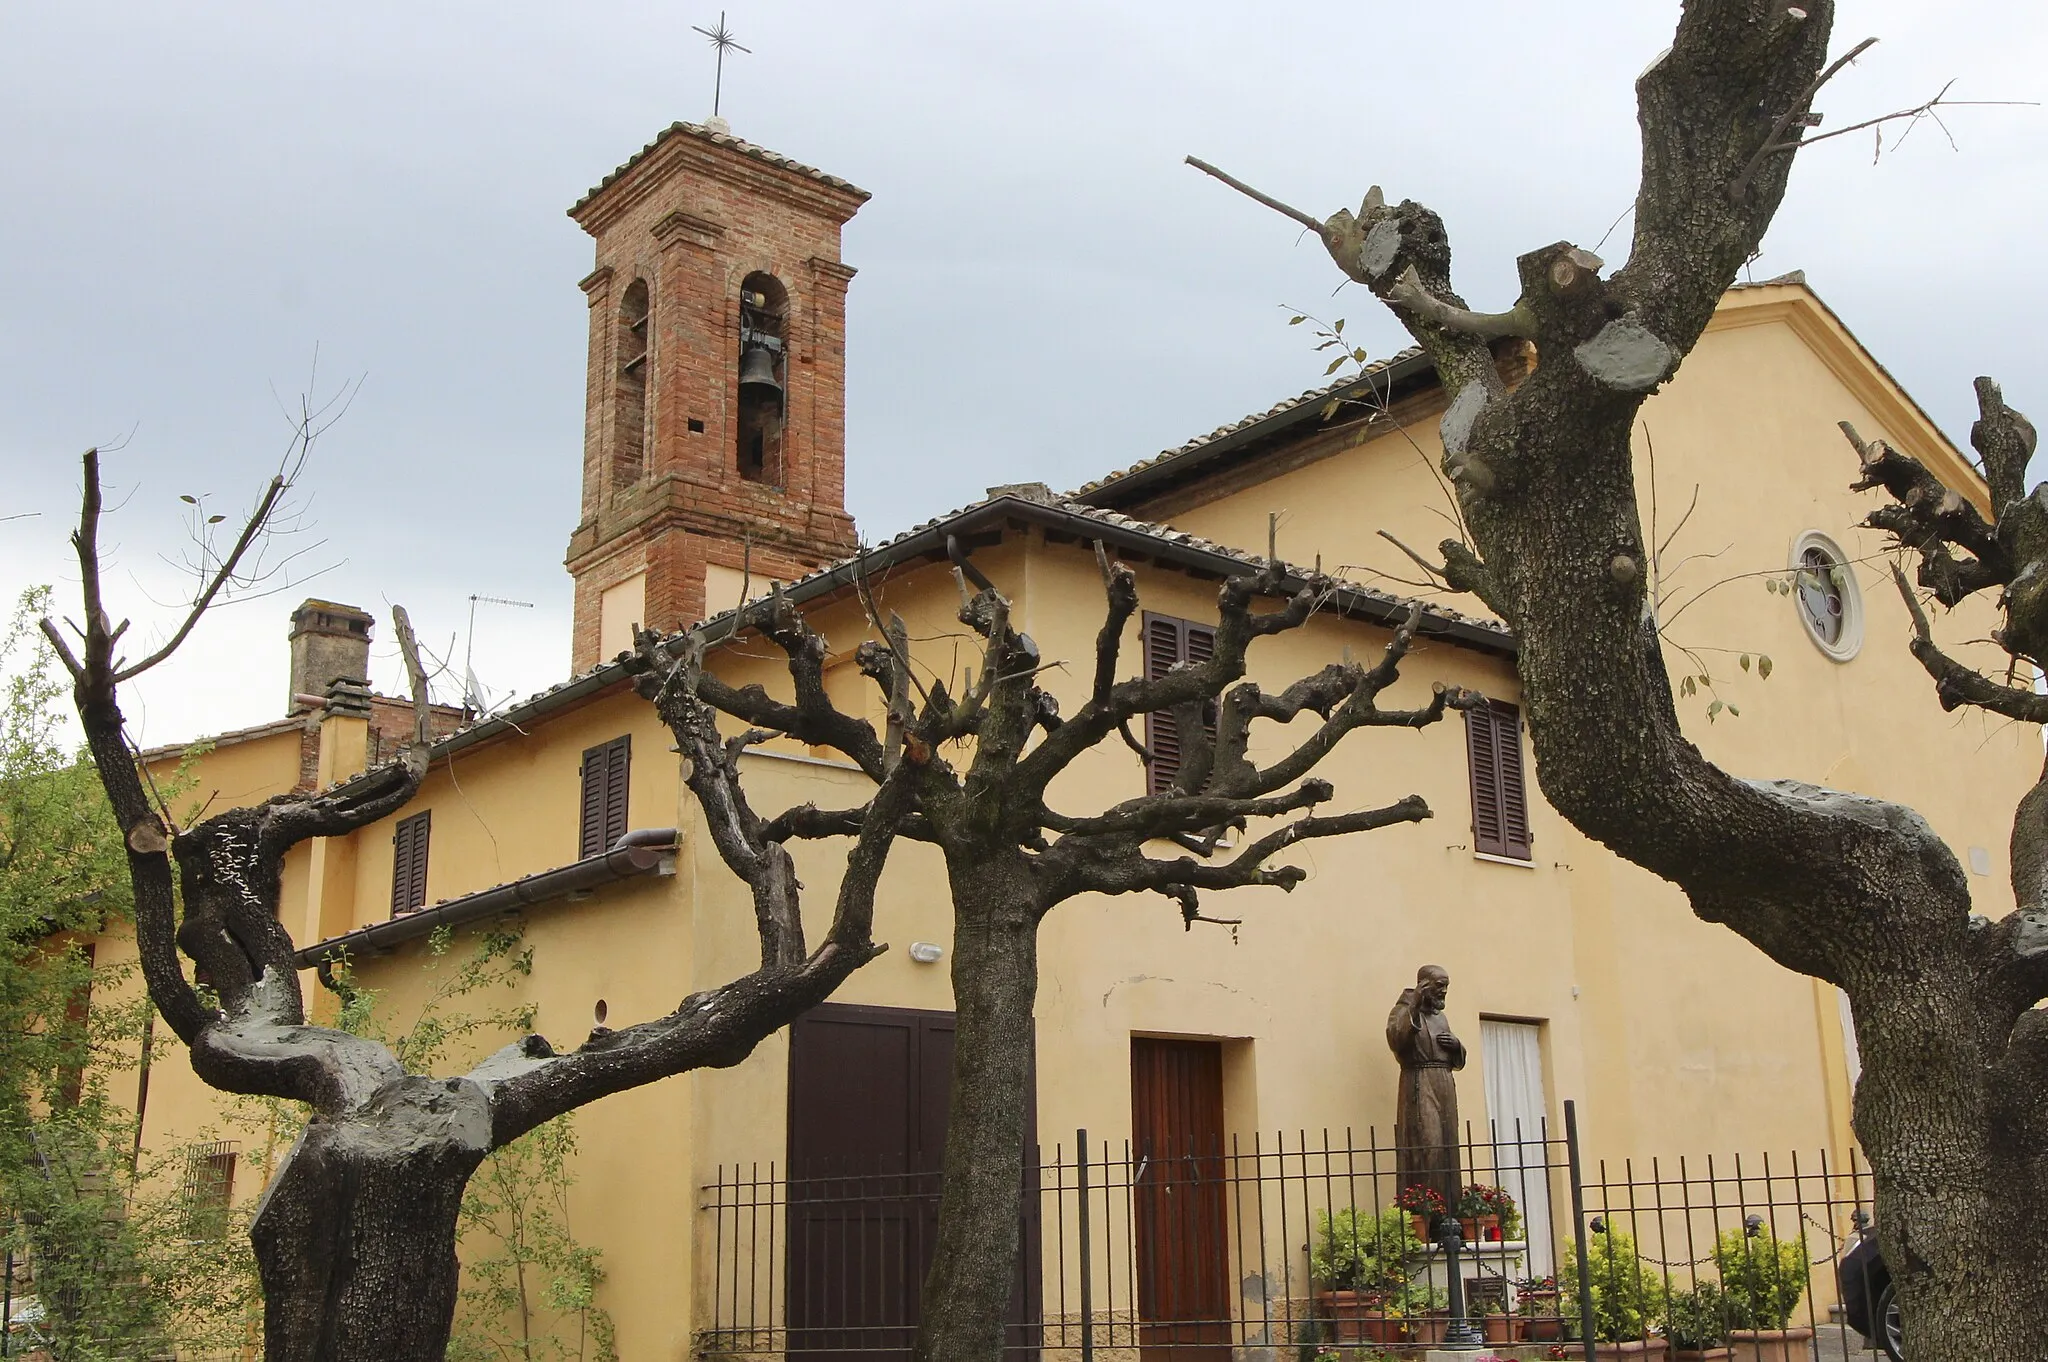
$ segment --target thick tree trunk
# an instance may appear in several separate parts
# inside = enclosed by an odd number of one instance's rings
[[[2007,1093],[1984,1058],[1988,1045],[2002,1051],[2005,1039],[1985,1034],[1969,970],[1935,966],[1921,972],[1917,985],[1856,991],[1857,1036],[1866,1067],[1856,1095],[1855,1126],[1873,1167],[1880,1246],[1899,1294],[1913,1359],[1981,1358],[1985,1362],[2035,1362],[2048,1357],[2048,1277],[2040,1247],[2048,1212],[2042,1193],[2041,1150],[2011,1126]]]
[[[2013,1143],[1996,1072],[2012,1029],[1986,997],[1970,943],[1968,886],[1934,833],[1906,810],[1790,784],[1737,782],[1709,764],[1679,734],[1658,640],[1642,626],[1641,583],[1610,570],[1617,554],[1641,560],[1626,432],[1587,422],[1581,412],[1529,402],[1519,436],[1523,464],[1512,499],[1478,498],[1467,513],[1523,643],[1519,667],[1546,798],[1585,832],[1685,888],[1699,916],[1729,925],[1788,968],[1842,982],[1853,998],[1864,1065],[1854,1123],[1873,1168],[1880,1242],[1899,1287],[1914,1358],[2036,1362],[2048,1357],[2048,1207],[2039,1206],[2040,1169],[2001,1166],[1996,1149]]]
[[[463,1111],[450,1112],[452,1129],[422,1130],[388,1110],[357,1120],[310,1123],[264,1198],[251,1233],[265,1296],[265,1362],[441,1362],[447,1346],[458,1291],[457,1218],[466,1182],[482,1158],[483,1145],[462,1125]],[[407,1079],[407,1086],[449,1086]]]
[[[954,1062],[935,1262],[924,1286],[921,1317],[914,1352],[915,1362],[997,1362],[1001,1355],[1004,1323],[1017,1273],[1024,1149],[1037,977],[1035,889],[1019,854],[1010,849],[964,859],[949,857],[956,921],[952,973],[957,1015]]]

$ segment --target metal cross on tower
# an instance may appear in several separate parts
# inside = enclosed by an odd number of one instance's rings
[[[725,10],[721,12],[717,27],[713,29],[693,25],[691,29],[707,37],[717,52],[714,91],[714,117],[719,116],[719,108],[722,91],[722,66],[724,56],[729,49],[750,54],[751,50],[735,41],[732,33],[727,27]]]

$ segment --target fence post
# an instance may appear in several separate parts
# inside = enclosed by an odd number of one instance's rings
[[[1564,1112],[1580,1313],[1580,1327],[1586,1362],[1596,1362],[1596,1329],[1583,1201],[1583,1182],[1575,1102],[1567,1098],[1563,1104]]]
[[[1076,1132],[1078,1202],[1077,1229],[1079,1237],[1078,1261],[1080,1278],[1079,1289],[1081,1324],[1080,1356],[1083,1362],[1093,1362],[1094,1355],[1092,1331],[1092,1259],[1090,1229],[1088,1158],[1088,1131],[1080,1127]]]
[[[5,1272],[4,1287],[0,1287],[0,1357],[11,1356],[11,1351],[14,1263],[14,1252],[10,1247],[5,1253]]]

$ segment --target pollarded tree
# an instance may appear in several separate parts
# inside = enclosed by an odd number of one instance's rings
[[[1222,584],[1213,655],[1155,678],[1119,679],[1123,637],[1140,604],[1133,572],[1097,549],[1107,598],[1088,700],[1063,721],[1034,643],[1011,625],[1009,601],[961,557],[962,620],[984,640],[978,673],[957,697],[914,678],[908,632],[860,589],[879,638],[856,648],[857,663],[888,701],[884,729],[833,708],[822,677],[830,649],[781,591],[741,609],[726,630],[758,632],[786,656],[790,699],[726,681],[707,663],[702,630],[637,638],[635,683],[673,733],[713,848],[751,891],[762,958],[754,973],[687,999],[669,1016],[593,1037],[567,1054],[530,1035],[460,1076],[414,1074],[379,1041],[308,1023],[289,937],[277,918],[284,854],[310,837],[345,835],[401,808],[417,789],[427,753],[427,685],[404,612],[394,617],[415,693],[416,738],[405,758],[323,792],[286,795],[174,829],[141,777],[118,707],[118,686],[170,656],[266,530],[288,480],[276,479],[167,646],[128,666],[100,594],[98,454],[88,452],[77,548],[86,606],[77,654],[52,620],[42,625],[70,671],[88,741],[126,844],[141,962],[151,995],[206,1082],[226,1091],[302,1100],[314,1116],[271,1184],[252,1229],[265,1294],[267,1356],[274,1362],[439,1359],[456,1299],[455,1231],[463,1187],[486,1153],[589,1101],[690,1069],[734,1065],[881,950],[870,938],[877,879],[898,835],[932,843],[943,854],[955,909],[953,972],[958,1024],[938,1242],[917,1348],[922,1359],[995,1361],[1016,1266],[1038,923],[1056,905],[1081,893],[1161,893],[1196,923],[1204,890],[1295,886],[1306,872],[1271,861],[1296,843],[1429,818],[1423,799],[1323,815],[1333,787],[1311,773],[1345,735],[1362,727],[1422,728],[1477,697],[1439,686],[1421,709],[1380,710],[1423,617],[1414,607],[1373,667],[1344,659],[1271,695],[1243,677],[1253,642],[1299,628],[1343,592],[1337,582],[1269,561]],[[1150,760],[1131,722],[1162,710],[1175,716],[1182,761],[1171,787],[1079,816],[1053,810],[1046,790],[1083,752],[1118,737]],[[744,752],[779,735],[842,752],[876,787],[862,806],[829,812],[806,804],[766,818],[753,809],[738,775]],[[831,925],[817,950],[806,948],[799,883],[787,844],[796,839],[852,839]],[[1264,765],[1253,756],[1254,726],[1314,719],[1306,734]],[[1227,860],[1214,858],[1216,829],[1262,824]],[[179,951],[205,971],[219,1005],[186,980]],[[1182,842],[1189,854],[1153,855],[1159,841]],[[721,717],[747,726],[728,737]]]
[[[393,616],[415,694],[416,734],[404,758],[321,792],[285,795],[176,828],[145,783],[119,707],[119,687],[172,655],[211,605],[245,576],[251,552],[273,525],[291,477],[274,478],[234,545],[216,557],[182,623],[164,646],[132,665],[115,654],[127,625],[112,622],[101,597],[99,461],[86,453],[83,507],[75,539],[85,606],[76,648],[51,619],[42,626],[69,671],[84,733],[125,844],[138,952],[151,1000],[185,1045],[198,1076],[221,1091],[299,1100],[312,1114],[267,1191],[251,1231],[265,1298],[265,1353],[270,1362],[431,1362],[444,1356],[457,1295],[456,1223],[466,1181],[486,1155],[558,1116],[603,1096],[696,1068],[736,1065],[765,1037],[820,1001],[879,950],[870,939],[875,888],[898,824],[914,802],[914,767],[883,779],[854,837],[829,929],[816,950],[806,949],[797,884],[781,828],[752,821],[716,842],[728,865],[753,887],[761,945],[760,967],[728,984],[689,996],[668,1016],[593,1036],[567,1053],[531,1034],[461,1075],[414,1074],[380,1041],[309,1023],[290,937],[278,920],[283,861],[292,847],[316,837],[345,835],[395,811],[414,795],[425,768],[429,715],[425,675],[403,610]],[[746,805],[708,709],[693,697],[672,689],[665,713],[676,713],[692,790],[710,813]],[[818,688],[822,649],[791,655],[799,695]],[[186,978],[180,951],[205,973],[211,997]]]
[[[1010,601],[960,555],[961,619],[983,640],[978,672],[957,698],[937,683],[913,696],[907,630],[864,597],[877,638],[857,647],[857,665],[884,690],[889,716],[884,735],[834,710],[817,678],[826,645],[779,594],[741,610],[738,625],[759,630],[791,657],[796,702],[773,700],[758,686],[736,691],[707,671],[696,636],[640,639],[644,689],[685,750],[714,752],[713,710],[754,726],[723,744],[728,775],[699,792],[714,840],[732,864],[759,838],[866,833],[878,804],[841,811],[797,810],[769,823],[750,813],[731,774],[746,746],[782,734],[839,750],[881,788],[877,802],[907,776],[917,809],[899,823],[900,835],[933,844],[943,856],[954,910],[952,977],[957,1026],[937,1239],[913,1355],[922,1362],[997,1362],[1016,1269],[1039,923],[1058,905],[1080,894],[1158,893],[1176,902],[1189,925],[1203,918],[1200,894],[1248,886],[1294,887],[1307,872],[1271,862],[1296,843],[1425,819],[1431,811],[1418,795],[1381,807],[1321,815],[1334,790],[1312,772],[1346,734],[1365,727],[1421,728],[1477,698],[1439,686],[1421,709],[1381,710],[1376,700],[1395,680],[1422,617],[1416,606],[1373,667],[1344,659],[1271,695],[1244,676],[1253,643],[1301,627],[1340,590],[1320,574],[1295,575],[1275,558],[1221,585],[1213,655],[1155,678],[1119,679],[1124,634],[1140,602],[1133,572],[1097,549],[1107,600],[1086,701],[1067,719],[1040,682],[1047,665],[1032,640],[1012,626]],[[1087,750],[1120,737],[1150,761],[1131,723],[1160,710],[1173,714],[1183,756],[1172,786],[1093,813],[1065,814],[1048,804],[1048,786]],[[1263,765],[1251,752],[1255,725],[1314,718],[1307,732]],[[1261,824],[1227,859],[1213,858],[1215,829]],[[1154,855],[1159,841],[1179,841],[1196,854]]]
[[[1672,46],[1637,79],[1642,168],[1629,261],[1609,276],[1591,252],[1560,242],[1520,258],[1520,298],[1507,312],[1477,313],[1452,288],[1450,243],[1440,217],[1416,202],[1387,205],[1379,190],[1323,221],[1259,196],[1314,229],[1343,272],[1378,295],[1432,359],[1447,391],[1443,468],[1456,485],[1472,543],[1445,542],[1444,579],[1481,599],[1514,628],[1537,765],[1547,800],[1589,836],[1683,888],[1700,918],[1727,924],[1786,967],[1836,983],[1850,994],[1863,1066],[1853,1120],[1875,1173],[1879,1237],[1903,1300],[1915,1357],[2033,1362],[2048,1353],[2048,1014],[2035,1005],[2048,995],[2048,784],[2022,799],[2012,833],[2017,912],[1996,924],[1972,918],[1967,880],[1952,852],[1917,814],[1897,804],[1788,781],[1740,779],[1712,764],[1682,735],[1657,630],[1632,466],[1631,433],[1642,402],[1676,372],[1774,218],[1799,147],[1819,137],[1813,99],[1847,57],[1827,62],[1834,0],[1686,0]],[[2048,659],[2048,513],[2022,482],[2033,431],[1983,386],[1984,415],[1974,430],[1997,512],[1994,524],[1895,451],[1864,445],[1865,481],[1899,498],[1871,519],[1921,555],[1920,581],[1945,605],[1996,587],[2006,616],[2002,645],[2033,666]],[[2048,700],[1971,672],[1934,648],[1922,621],[1913,649],[1936,678],[1944,705],[1975,704],[2034,723],[2048,719]],[[1495,362],[1497,345],[1531,343],[1534,369],[1510,391]]]

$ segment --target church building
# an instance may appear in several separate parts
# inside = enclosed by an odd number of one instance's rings
[[[986,499],[920,526],[855,525],[846,508],[847,225],[869,195],[711,122],[666,128],[569,210],[593,241],[581,501],[561,508],[576,608],[561,684],[487,716],[444,711],[419,796],[382,823],[292,852],[282,913],[307,969],[343,950],[394,1032],[420,1012],[474,931],[516,926],[534,962],[516,992],[555,1043],[667,1013],[683,995],[745,974],[759,956],[748,894],[712,852],[668,733],[630,684],[633,629],[701,628],[711,668],[736,683],[788,684],[770,649],[733,626],[734,607],[777,586],[832,646],[826,688],[839,708],[880,720],[884,706],[853,657],[872,632],[855,587],[864,580],[944,673],[959,623],[958,555],[1003,589],[1069,710],[1084,701],[1103,605],[1098,551],[1135,569],[1141,598],[1122,656],[1154,670],[1206,654],[1222,583],[1279,558],[1343,567],[1347,588],[1311,624],[1252,649],[1251,678],[1276,688],[1343,656],[1376,657],[1410,608],[1407,559],[1384,537],[1433,545],[1456,514],[1437,475],[1441,387],[1413,352],[1060,492],[1020,468],[988,468]],[[1655,878],[1580,835],[1544,802],[1517,706],[1516,638],[1472,600],[1422,592],[1423,625],[1388,705],[1425,703],[1434,684],[1472,688],[1490,703],[1422,729],[1354,733],[1318,767],[1344,810],[1421,794],[1433,819],[1295,848],[1308,877],[1293,893],[1246,889],[1204,901],[1236,926],[1189,925],[1163,897],[1080,898],[1042,923],[1032,1131],[1041,1169],[1029,1188],[1019,1328],[1109,1320],[1099,1355],[1159,1362],[1288,1356],[1312,1316],[1315,1215],[1350,1208],[1376,1215],[1400,1194],[1392,1152],[1400,1067],[1385,1035],[1389,1011],[1426,965],[1449,976],[1441,1022],[1466,1057],[1450,1082],[1470,1141],[1465,1175],[1512,1192],[1520,1230],[1476,1247],[1482,1276],[1543,1278],[1574,1236],[1572,1192],[1605,1170],[1737,1154],[1852,1164],[1853,1037],[1835,989],[1780,968]],[[1656,501],[1673,674],[1695,678],[1678,701],[1690,737],[1736,774],[1794,778],[1912,803],[1966,859],[1984,913],[2009,912],[2005,822],[2042,761],[2037,734],[1944,713],[1915,661],[1838,420],[1891,442],[1982,503],[1977,473],[1800,277],[1734,288],[1677,378],[1645,407],[1644,505]],[[577,1113],[572,1226],[606,1271],[599,1293],[626,1359],[901,1356],[923,1266],[951,1073],[950,902],[936,852],[899,842],[882,882],[875,937],[891,946],[824,1006],[731,1069],[700,1071],[607,1098]],[[219,736],[197,764],[198,789],[234,804],[337,782],[390,757],[409,720],[401,703],[366,693],[372,619],[317,600],[294,614],[288,714]],[[148,1147],[225,1160],[235,1202],[260,1196],[268,1151],[175,1056],[156,1064],[142,1126]],[[756,808],[856,806],[873,786],[837,756],[779,737],[741,759]],[[1118,741],[1080,759],[1057,788],[1060,807],[1092,813],[1147,788],[1147,765]],[[845,842],[794,848],[813,902],[830,902]],[[1960,640],[1989,632],[1967,609],[1941,627]],[[1079,1358],[1069,1333],[1027,1347]],[[133,955],[111,934],[99,959]]]

